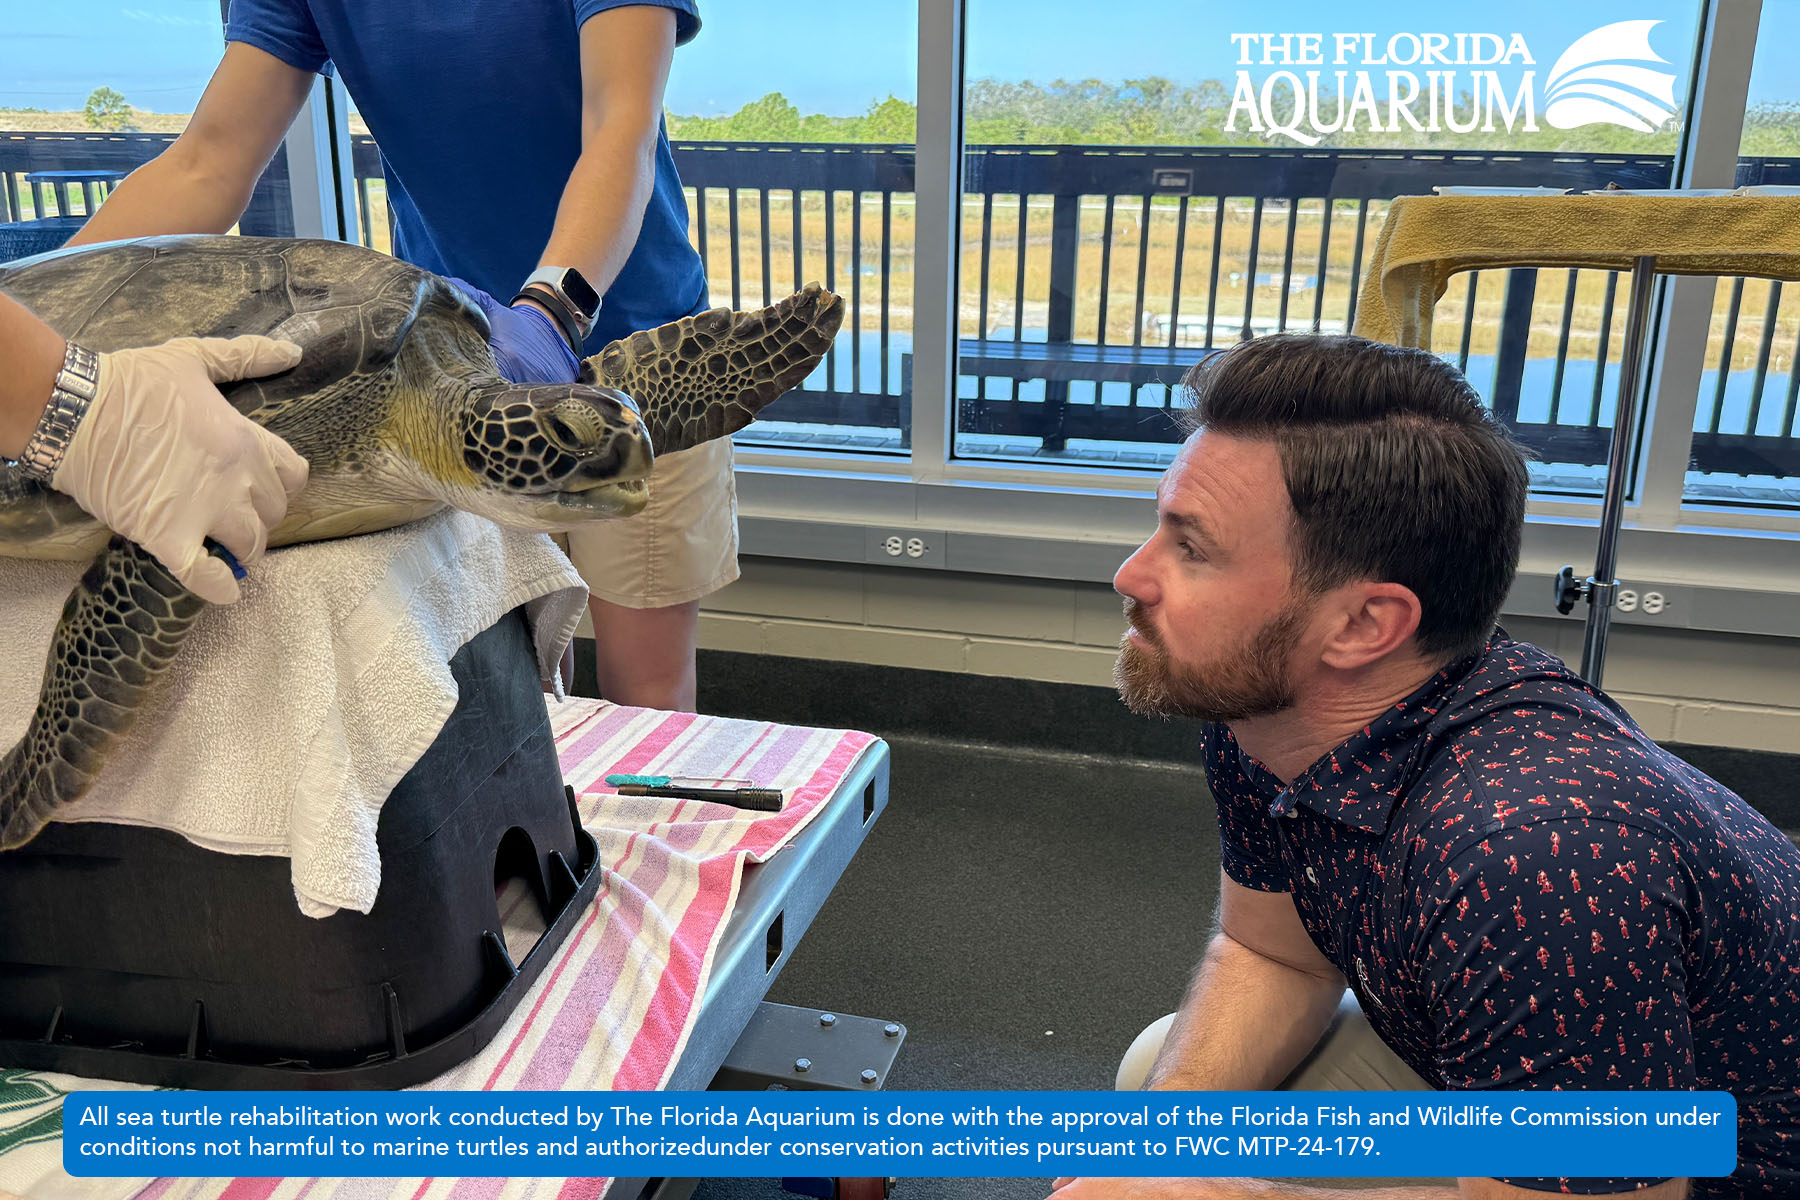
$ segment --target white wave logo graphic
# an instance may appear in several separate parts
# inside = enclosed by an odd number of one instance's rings
[[[1675,75],[1643,64],[1669,64],[1650,47],[1649,32],[1660,20],[1632,20],[1605,25],[1575,40],[1555,62],[1547,79],[1545,120],[1558,129],[1570,129],[1590,124],[1609,123],[1641,132],[1653,132],[1676,113],[1674,91]]]

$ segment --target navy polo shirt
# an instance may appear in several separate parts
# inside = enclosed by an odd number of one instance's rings
[[[1286,786],[1244,753],[1223,724],[1205,727],[1205,766],[1218,809],[1225,872],[1236,882],[1266,892],[1291,892],[1308,935],[1347,978],[1377,1033],[1419,1076],[1443,1089],[1729,1090],[1739,1102],[1740,1167],[1729,1179],[1695,1181],[1694,1196],[1800,1196],[1800,850],[1738,796],[1652,742],[1620,708],[1546,652],[1498,634],[1482,654],[1454,663]],[[1578,1193],[1623,1191],[1655,1179],[1510,1179],[1518,1187]]]
[[[692,38],[700,25],[693,0],[231,0],[225,38],[258,47],[300,71],[336,71],[380,146],[392,212],[395,256],[440,274],[461,276],[506,303],[536,266],[551,233],[558,204],[582,147],[582,88],[579,27],[597,13],[638,3],[674,10],[678,43]],[[634,248],[610,288],[586,348],[592,354],[612,340],[705,309],[708,289],[698,254],[688,240],[688,213],[665,131],[658,131],[653,189]]]

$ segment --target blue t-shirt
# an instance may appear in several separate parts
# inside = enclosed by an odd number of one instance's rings
[[[538,263],[571,171],[581,151],[581,77],[578,29],[593,14],[634,3],[675,10],[678,42],[688,41],[700,27],[694,0],[472,0],[451,4],[428,0],[231,0],[225,39],[261,48],[289,65],[310,72],[336,70],[383,152],[396,255],[436,273],[461,276],[506,302]],[[634,250],[608,291],[588,346],[590,354],[615,338],[704,309],[707,286],[698,255],[688,240],[687,207],[664,131],[658,139],[654,188]]]
[[[1790,1033],[1800,1002],[1800,850],[1741,798],[1654,743],[1611,701],[1536,647],[1499,637],[1480,655],[1453,664],[1284,787],[1218,725],[1206,726],[1205,766],[1219,813],[1224,870],[1232,880],[1256,890],[1290,893],[1313,943],[1344,973],[1375,1030],[1424,1080],[1444,1089],[1715,1089],[1733,1092],[1739,1104],[1739,1166],[1731,1178],[1695,1180],[1694,1197],[1800,1196],[1800,1042]],[[1576,1193],[1624,1192],[1651,1179],[1513,1179],[1522,1188]]]

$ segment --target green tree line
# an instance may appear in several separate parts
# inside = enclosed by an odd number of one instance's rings
[[[1289,139],[1253,131],[1240,110],[1235,129],[1225,128],[1232,113],[1232,88],[1219,79],[1186,86],[1160,76],[1118,82],[1057,80],[1045,85],[985,78],[969,82],[964,103],[964,138],[970,144],[1241,146],[1289,145]],[[670,137],[695,141],[910,143],[916,141],[917,105],[890,95],[854,117],[804,113],[781,93],[774,91],[725,116],[667,115]],[[1681,129],[1674,119],[1648,135],[1613,125],[1592,125],[1566,131],[1550,128],[1540,117],[1538,131],[1371,133],[1365,128],[1320,137],[1320,147],[1391,149],[1463,148],[1669,154],[1676,148]],[[1751,157],[1800,156],[1800,102],[1760,102],[1747,110],[1741,152]],[[134,112],[123,95],[108,86],[92,91],[82,114],[90,128],[117,131],[134,129]],[[1316,106],[1327,122],[1338,109],[1338,97],[1328,90],[1320,92]],[[1457,111],[1468,114],[1472,102],[1466,93],[1457,97]],[[1416,101],[1412,111],[1422,116],[1426,105]],[[1377,102],[1386,121],[1386,97]],[[1284,124],[1292,110],[1277,110]]]
[[[1232,86],[1218,79],[1187,85],[1159,77],[1112,82],[1093,79],[1042,84],[983,78],[968,83],[963,116],[965,141],[972,144],[1246,146],[1292,145],[1289,139],[1252,133],[1240,112],[1235,131],[1225,129],[1232,102]],[[751,102],[727,117],[668,115],[669,136],[682,140],[910,143],[916,139],[916,105],[891,95],[855,117],[805,113],[778,91]],[[1674,119],[1649,135],[1609,124],[1566,130],[1550,128],[1538,112],[1538,132],[1371,133],[1364,129],[1322,137],[1322,148],[1466,148],[1673,154],[1681,131]],[[1746,115],[1743,154],[1757,156],[1800,155],[1800,102],[1754,104]],[[1325,118],[1335,111],[1336,97],[1327,92],[1318,99]],[[1458,97],[1458,112],[1469,112],[1467,94]],[[1423,117],[1424,103],[1415,103],[1412,109]],[[1379,103],[1385,122],[1386,98]]]

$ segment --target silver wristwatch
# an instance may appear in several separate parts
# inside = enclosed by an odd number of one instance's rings
[[[522,290],[535,286],[547,289],[569,309],[569,314],[575,321],[580,340],[584,341],[592,331],[601,306],[601,296],[577,269],[565,267],[544,266],[536,269],[523,281]]]
[[[46,483],[51,481],[80,423],[96,395],[99,369],[98,354],[71,341],[66,344],[64,364],[56,377],[52,392],[43,414],[18,461],[18,466],[28,476]]]

